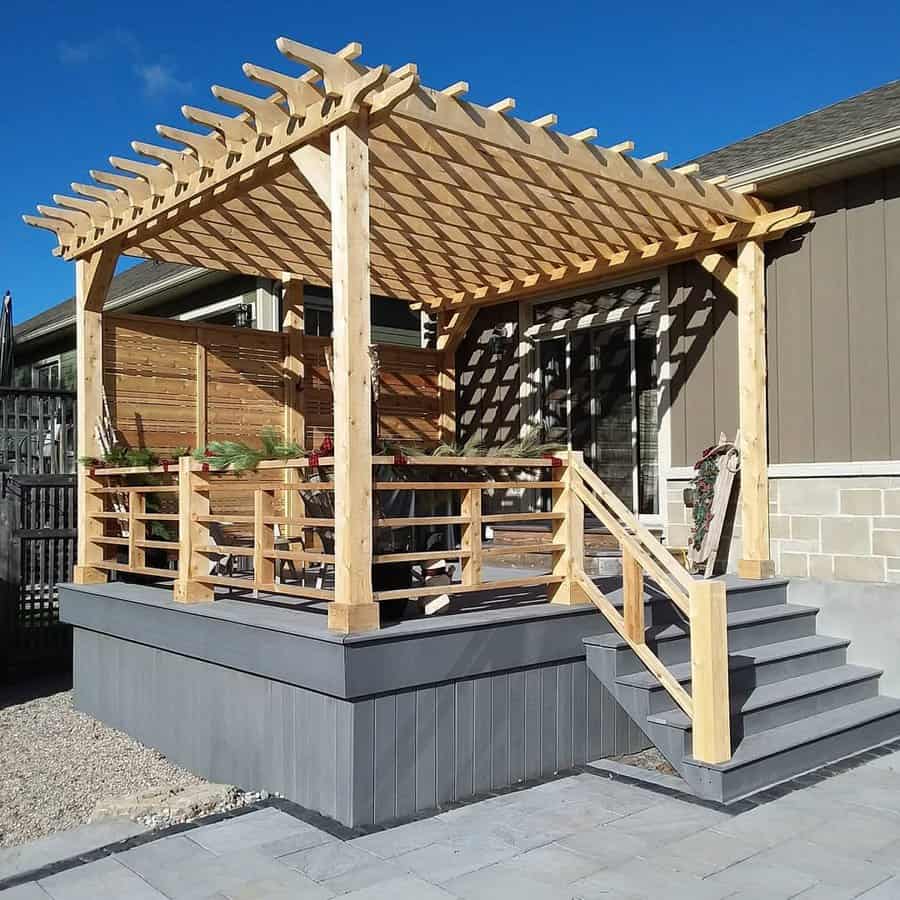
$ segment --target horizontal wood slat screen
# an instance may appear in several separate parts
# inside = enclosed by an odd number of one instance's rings
[[[329,339],[307,336],[304,341],[305,381],[292,397],[287,397],[284,364],[288,341],[283,333],[201,324],[195,325],[141,315],[105,315],[103,328],[104,380],[113,425],[130,447],[145,447],[164,452],[180,447],[193,447],[215,440],[238,440],[254,444],[264,426],[282,427],[286,400],[302,404],[306,420],[305,446],[316,449],[333,431],[333,402],[325,352]],[[434,350],[379,344],[378,355],[380,363],[379,436],[384,441],[406,445],[433,445],[439,441],[439,353]],[[197,391],[201,365],[205,368],[206,390]],[[205,423],[206,439],[198,436],[198,423]],[[202,365],[196,347],[203,347]]]
[[[103,357],[104,383],[111,416],[116,428],[129,446],[166,450],[195,444],[196,366],[196,329],[176,322],[137,316],[104,316]]]
[[[435,350],[380,344],[378,348],[380,367],[380,388],[378,404],[379,435],[382,440],[392,443],[432,445],[439,442],[439,388],[438,381],[441,355]],[[304,340],[304,352],[306,379],[304,394],[307,446],[320,446],[323,437],[333,435],[333,403],[325,352],[330,342],[327,338],[306,336]]]

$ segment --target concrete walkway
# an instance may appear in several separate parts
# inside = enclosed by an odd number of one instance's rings
[[[589,772],[487,800],[392,829],[342,841],[276,808],[263,809],[166,837],[12,887],[3,894],[4,900],[166,900],[323,900],[340,895],[347,900],[435,900],[451,898],[531,899],[536,898],[655,898],[701,900],[724,898],[831,900],[858,897],[874,900],[900,899],[900,753],[871,757],[865,763],[758,805],[746,804],[736,815]]]

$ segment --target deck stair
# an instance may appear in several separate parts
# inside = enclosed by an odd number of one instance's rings
[[[657,679],[645,667],[624,638],[613,632],[585,639],[588,666],[699,797],[728,803],[900,736],[900,700],[879,694],[880,670],[847,663],[848,639],[817,634],[816,608],[787,603],[787,581],[751,582],[727,579],[727,617],[732,759],[722,764],[701,763],[692,756],[692,723]],[[691,691],[690,639],[688,627],[664,596],[649,582],[644,592],[646,643],[689,695]],[[622,605],[622,590],[604,590],[607,597],[617,608]]]
[[[900,700],[879,695],[880,670],[847,663],[848,640],[817,634],[817,609],[788,603],[787,580],[736,581],[703,580],[691,575],[575,452],[569,454],[564,490],[555,502],[579,503],[607,527],[622,549],[622,581],[591,579],[580,560],[571,568],[576,590],[597,607],[612,627],[602,634],[585,639],[587,665],[700,798],[730,802],[900,736]]]

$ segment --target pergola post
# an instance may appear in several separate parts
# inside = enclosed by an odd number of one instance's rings
[[[373,600],[372,579],[373,542],[371,373],[369,175],[368,125],[365,110],[358,118],[333,130],[330,136],[330,187],[332,240],[334,451],[335,513],[335,600],[329,604],[328,627],[333,630],[348,633],[377,629],[380,624],[378,604]]]
[[[740,423],[742,556],[738,564],[739,576],[752,579],[764,579],[774,575],[774,565],[770,557],[769,540],[769,500],[767,426],[765,292],[765,270],[764,249],[761,241],[749,240],[738,244],[737,271],[739,373],[739,415]]]
[[[102,414],[103,360],[102,309],[113,277],[118,254],[118,246],[109,243],[90,255],[76,260],[76,358],[77,368],[76,401],[77,445],[79,456],[98,457],[101,451],[94,431]],[[101,583],[107,580],[107,571],[94,565],[104,559],[104,549],[90,539],[102,534],[102,520],[89,518],[90,513],[101,512],[103,503],[100,495],[87,493],[90,486],[96,486],[85,466],[78,465],[77,474],[78,529],[77,534],[77,559],[72,580],[78,584]]]

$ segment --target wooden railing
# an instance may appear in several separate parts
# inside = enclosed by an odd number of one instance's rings
[[[309,515],[310,496],[332,496],[335,486],[327,477],[333,458],[262,461],[255,472],[241,477],[217,470],[185,456],[174,465],[134,468],[95,468],[87,474],[85,525],[88,531],[89,557],[85,564],[97,569],[176,579],[175,598],[186,603],[212,599],[216,585],[325,601],[336,599],[328,577],[318,577],[318,584],[292,583],[279,576],[284,564],[334,566],[333,513]],[[443,494],[454,509],[450,514],[411,515],[375,502],[373,567],[393,563],[425,564],[439,559],[459,560],[461,581],[433,586],[420,584],[374,591],[371,602],[484,590],[546,586],[552,602],[567,602],[573,593],[574,569],[569,533],[574,511],[579,521],[584,512],[564,482],[567,468],[563,459],[416,457],[400,461],[390,455],[371,458],[377,474],[372,486],[377,499],[386,494]],[[483,526],[510,522],[551,522],[552,541],[483,547]],[[484,563],[499,556],[549,553],[552,571],[521,577],[485,580]],[[484,511],[483,496],[488,490],[506,495],[512,490],[548,491],[553,501],[548,511]],[[441,526],[460,537],[433,551],[417,546],[413,530]],[[245,573],[219,572],[214,562],[231,557],[253,561]],[[178,532],[164,540],[147,535],[150,523],[166,523]],[[162,551],[172,568],[148,564],[149,550]],[[437,466],[447,473],[441,481],[424,477]],[[526,481],[510,477],[510,470],[530,474]],[[377,480],[382,467],[391,467],[389,479]],[[385,540],[385,534],[407,534],[406,540]],[[147,509],[148,498],[153,498],[155,509]]]
[[[621,614],[579,566],[577,577],[580,587],[693,722],[693,757],[707,763],[723,763],[731,758],[726,598],[724,583],[693,578],[597,475],[586,466],[580,453],[569,453],[569,476],[572,491],[618,541],[622,552],[624,609]],[[690,631],[691,691],[687,691],[647,644],[644,617],[644,576],[646,572],[687,619]]]
[[[397,472],[433,471],[437,467],[464,476],[456,479],[396,478],[386,481],[374,481],[375,495],[390,492],[448,493],[458,497],[459,512],[449,515],[381,515],[376,503],[375,531],[408,529],[425,526],[448,526],[460,529],[460,540],[457,546],[431,551],[412,549],[399,552],[376,552],[372,560],[376,565],[397,562],[425,562],[429,560],[456,559],[460,562],[461,581],[455,584],[375,591],[372,598],[377,602],[408,597],[424,597],[486,590],[547,586],[551,601],[557,600],[570,575],[559,568],[558,561],[569,558],[569,545],[559,538],[570,512],[558,498],[570,499],[564,480],[566,467],[562,458],[529,459],[494,457],[415,457],[405,460]],[[483,569],[485,561],[504,556],[539,553],[550,555],[552,564],[549,574],[485,581]],[[551,522],[551,541],[483,547],[483,529],[487,524]],[[549,511],[484,512],[484,491],[508,492],[513,489],[549,491],[554,500]],[[511,469],[532,473],[531,480],[519,480],[504,476]],[[392,466],[396,461],[394,457],[372,457],[375,466]],[[478,469],[496,473],[491,477],[477,478]]]

